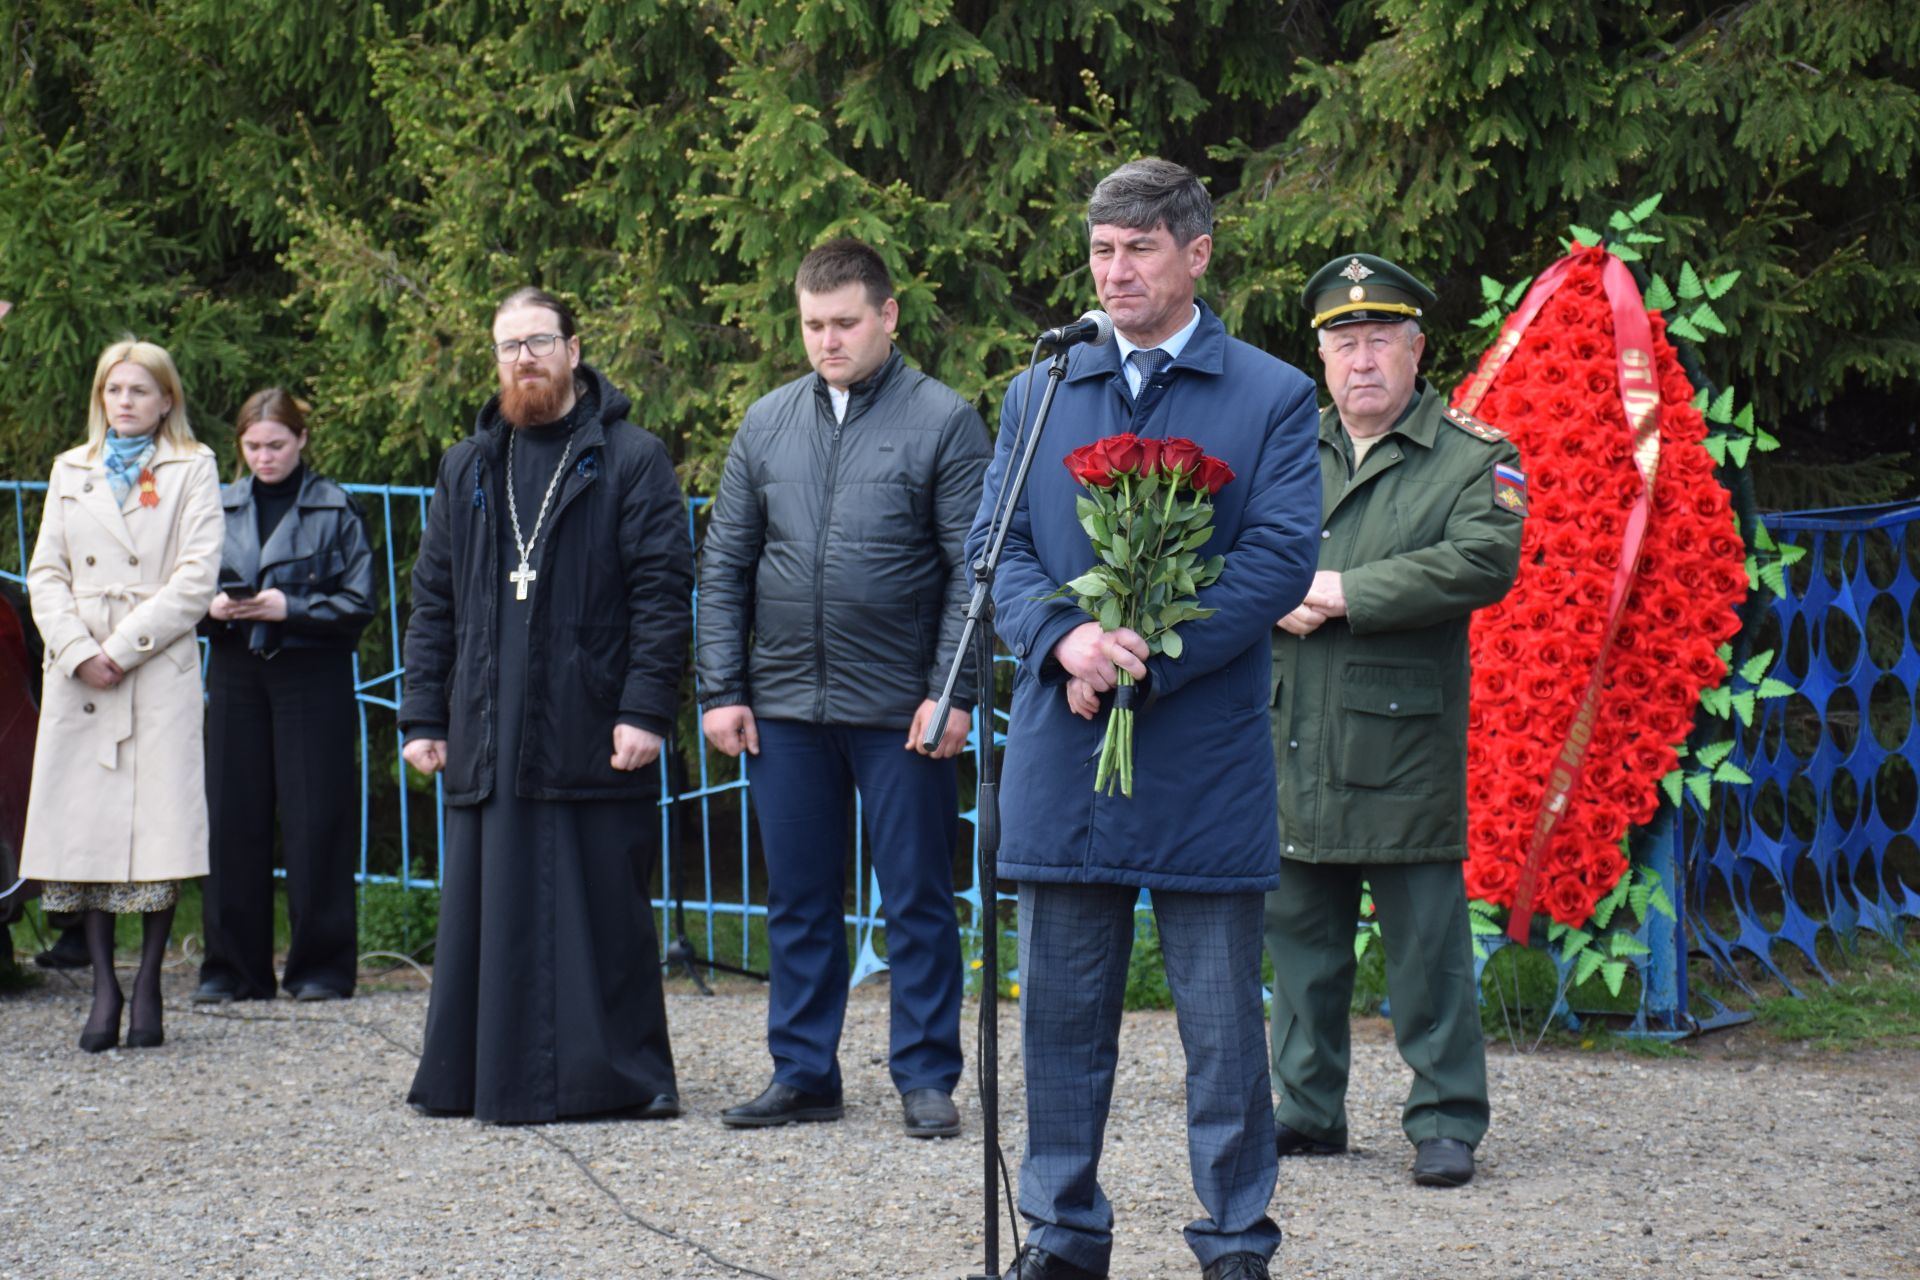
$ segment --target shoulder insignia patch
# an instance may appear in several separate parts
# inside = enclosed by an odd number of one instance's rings
[[[1455,426],[1484,441],[1497,442],[1505,440],[1508,436],[1504,431],[1471,415],[1453,406],[1448,406],[1444,412],[1445,418]]]
[[[1494,506],[1522,518],[1527,515],[1527,483],[1525,475],[1518,467],[1500,462],[1492,468]]]

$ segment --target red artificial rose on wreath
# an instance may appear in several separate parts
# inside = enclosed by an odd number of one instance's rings
[[[1562,923],[1578,925],[1591,916],[1594,905],[1602,894],[1586,884],[1577,874],[1562,874],[1555,877],[1540,896],[1541,907],[1554,919]]]
[[[1629,824],[1647,821],[1660,802],[1659,778],[1671,770],[1673,745],[1686,736],[1702,690],[1724,679],[1724,664],[1704,657],[1737,627],[1736,607],[1745,594],[1744,550],[1734,530],[1730,504],[1703,444],[1707,427],[1657,314],[1651,318],[1655,383],[1660,391],[1658,456],[1638,563],[1623,562],[1629,516],[1647,493],[1621,394],[1613,306],[1602,277],[1608,255],[1597,247],[1573,253],[1561,283],[1470,412],[1504,430],[1523,455],[1531,498],[1519,578],[1502,608],[1478,613],[1472,625],[1472,709],[1498,709],[1475,718],[1469,757],[1496,761],[1504,784],[1497,804],[1478,788],[1469,793],[1469,893],[1508,906],[1547,791],[1547,773],[1560,757],[1610,624],[1617,577],[1626,572],[1626,613],[1615,626],[1586,753],[1587,775],[1559,816],[1542,860],[1536,905],[1563,923],[1581,925],[1627,867],[1619,846]],[[1510,834],[1485,821],[1497,812],[1515,824]]]
[[[1517,858],[1500,858],[1489,856],[1469,864],[1466,870],[1466,883],[1469,896],[1488,901],[1510,900],[1518,882],[1520,866]],[[1486,847],[1482,841],[1474,840],[1476,847]]]

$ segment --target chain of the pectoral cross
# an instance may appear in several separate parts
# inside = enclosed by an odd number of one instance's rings
[[[511,526],[521,566],[531,564],[531,552],[536,543],[550,503],[570,456],[572,439],[570,434],[563,454],[547,487],[533,525],[531,536],[522,541],[515,494],[513,455],[517,429],[510,429],[507,463],[508,467],[507,495]]]

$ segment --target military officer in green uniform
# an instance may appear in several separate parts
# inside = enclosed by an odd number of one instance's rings
[[[1472,1179],[1474,1151],[1489,1118],[1484,1050],[1461,865],[1466,855],[1466,740],[1469,693],[1469,621],[1473,610],[1502,599],[1516,577],[1527,496],[1517,451],[1498,430],[1448,406],[1442,393],[1417,376],[1424,344],[1419,318],[1436,297],[1425,285],[1387,260],[1360,253],[1339,257],[1316,272],[1304,291],[1333,406],[1322,414],[1319,435],[1323,512],[1318,572],[1303,604],[1277,623],[1271,707],[1283,856],[1280,887],[1266,898],[1266,944],[1275,970],[1271,1028],[1279,1155],[1330,1154],[1347,1149],[1348,1018],[1363,881],[1369,883],[1385,950],[1390,1010],[1400,1053],[1415,1074],[1402,1126],[1416,1149],[1413,1178],[1423,1185],[1458,1186]]]

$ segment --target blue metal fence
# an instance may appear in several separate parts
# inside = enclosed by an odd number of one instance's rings
[[[1920,505],[1775,515],[1768,523],[1777,539],[1809,548],[1753,638],[1753,649],[1775,649],[1774,675],[1800,690],[1789,699],[1762,702],[1730,759],[1754,779],[1750,785],[1716,785],[1708,807],[1685,801],[1677,822],[1652,833],[1657,858],[1686,880],[1686,908],[1694,942],[1730,974],[1736,952],[1750,955],[1791,988],[1773,953],[1784,942],[1824,974],[1815,944],[1822,929],[1846,937],[1864,925],[1901,944],[1905,920],[1920,915],[1920,896],[1896,869],[1920,867],[1915,762],[1920,756]],[[379,672],[353,668],[361,731],[359,803],[362,883],[397,882],[407,890],[438,885],[444,832],[441,786],[407,776],[397,725],[406,576],[432,490],[418,487],[355,484],[386,581],[384,643]],[[766,912],[754,899],[750,835],[750,761],[733,764],[695,743],[693,774],[679,788],[661,764],[662,933],[677,890],[701,924],[707,956],[747,964],[750,921]],[[1642,965],[1641,1021],[1670,1026],[1686,1021],[1685,932],[1667,926],[1648,936],[1655,954]],[[856,935],[855,984],[885,967],[875,934],[882,927],[879,887],[857,822],[850,875],[855,897],[845,920]],[[28,496],[44,492],[45,482],[0,481],[13,496],[18,571],[0,575],[21,581],[39,505],[30,516]],[[976,815],[970,807],[961,815],[971,832],[968,884],[956,894],[966,905],[976,946],[981,913]],[[690,819],[698,827],[701,858],[696,882],[678,886],[673,836]],[[375,770],[393,769],[395,832],[375,830]],[[718,955],[717,919],[739,919],[739,956]],[[737,894],[717,893],[716,854],[737,862]],[[722,838],[715,830],[722,801],[732,800],[738,823]],[[692,499],[686,515],[690,541],[707,499]],[[392,869],[376,868],[375,853],[398,839]],[[428,822],[419,808],[430,808],[431,862],[417,856]],[[978,712],[967,750],[977,768],[981,724]],[[1003,741],[1005,712],[995,719],[995,743]]]
[[[398,883],[406,891],[439,886],[444,842],[444,801],[439,777],[428,784],[410,772],[398,755],[402,739],[395,721],[404,671],[400,650],[406,612],[403,602],[410,568],[432,490],[424,487],[347,484],[365,510],[378,568],[384,569],[384,642],[377,672],[366,671],[362,652],[354,658],[354,684],[360,727],[359,821],[361,845],[358,878],[361,883]],[[663,936],[671,936],[669,914],[678,891],[704,939],[703,955],[744,966],[749,961],[751,919],[765,917],[765,904],[753,900],[750,846],[750,761],[734,764],[695,742],[692,757],[697,762],[684,786],[676,788],[664,758],[660,765],[661,896],[656,901]],[[856,821],[850,878],[854,898],[845,920],[854,932],[856,955],[852,978],[855,985],[887,966],[876,933],[884,928],[877,877],[869,863],[863,827]],[[22,582],[45,482],[0,481],[0,492],[13,495],[17,571],[0,570],[0,577]],[[965,809],[970,851],[968,883],[955,894],[969,908],[970,936],[977,939],[981,908],[976,813]],[[701,855],[696,883],[677,885],[674,877],[688,873],[677,861],[673,838],[690,822],[698,829]],[[375,820],[376,770],[390,770],[397,814],[387,831],[377,829]],[[739,891],[729,898],[717,893],[716,856],[737,860]],[[721,955],[716,920],[730,916],[740,920],[739,955]],[[716,832],[718,801],[730,796],[737,807],[737,823],[722,837]],[[686,504],[687,533],[692,542],[708,499],[695,497]],[[422,806],[431,810],[431,858],[421,848]],[[981,718],[977,711],[966,753],[977,761]],[[1003,741],[1005,712],[996,719],[996,742]],[[382,736],[390,741],[391,755],[382,747]]]
[[[1777,540],[1807,549],[1750,638],[1753,651],[1774,650],[1771,675],[1798,689],[1790,698],[1760,701],[1751,726],[1738,737],[1731,761],[1753,779],[1750,784],[1717,786],[1706,810],[1689,806],[1685,846],[1689,917],[1696,943],[1731,977],[1736,954],[1746,954],[1792,990],[1780,963],[1779,948],[1789,947],[1826,978],[1816,945],[1822,931],[1844,943],[1863,926],[1904,948],[1905,921],[1920,916],[1920,823],[1916,816],[1916,761],[1920,761],[1920,727],[1915,698],[1920,682],[1920,504],[1770,515],[1766,523]]]

